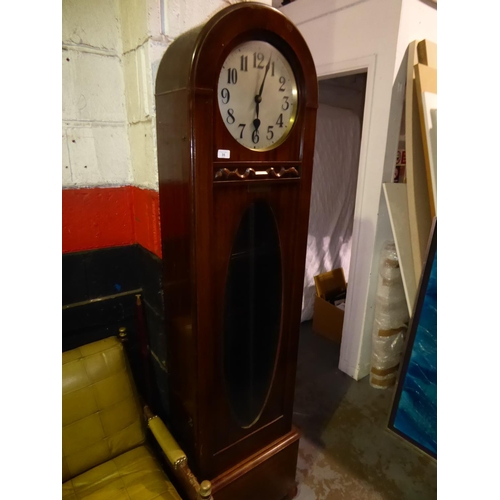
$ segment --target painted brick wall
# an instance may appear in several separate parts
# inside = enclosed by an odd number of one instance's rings
[[[137,243],[161,257],[159,229],[158,185],[154,96],[154,84],[159,63],[167,47],[175,37],[209,18],[217,11],[236,1],[226,0],[85,0],[63,0],[62,62],[63,73],[62,170],[63,192],[63,253],[133,243]]]

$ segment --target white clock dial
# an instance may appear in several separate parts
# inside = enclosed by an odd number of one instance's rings
[[[221,69],[218,82],[218,103],[222,119],[226,127],[236,141],[249,149],[259,151],[272,149],[282,143],[288,135],[294,122],[297,110],[297,86],[293,72],[287,60],[275,47],[264,41],[249,41],[238,46],[228,55]]]

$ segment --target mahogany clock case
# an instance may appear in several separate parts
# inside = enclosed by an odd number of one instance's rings
[[[221,11],[205,24],[186,33],[173,42],[161,61],[156,82],[157,130],[165,312],[167,336],[171,427],[186,452],[196,476],[214,480],[214,490],[239,491],[246,486],[255,488],[248,498],[256,498],[260,487],[266,499],[283,498],[293,487],[297,454],[298,436],[291,426],[311,184],[317,102],[317,79],[310,51],[296,27],[276,10],[258,3],[239,3]],[[254,38],[274,45],[289,61],[297,81],[298,105],[295,123],[286,140],[274,149],[261,152],[246,149],[231,136],[222,121],[217,102],[217,85],[221,67],[231,49]],[[218,159],[217,151],[230,150],[230,159]],[[266,493],[264,483],[273,482],[274,493]]]

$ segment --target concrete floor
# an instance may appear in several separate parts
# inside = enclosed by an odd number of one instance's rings
[[[340,346],[312,332],[311,322],[305,322],[301,327],[294,411],[294,424],[301,432],[297,472],[298,490],[296,500],[429,500],[437,498],[437,481],[436,462],[387,429],[387,425],[394,389],[376,390],[369,385],[369,376],[357,382],[337,369]]]

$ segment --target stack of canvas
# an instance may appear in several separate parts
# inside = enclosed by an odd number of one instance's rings
[[[412,42],[409,47],[408,62],[408,75],[406,97],[406,125],[407,173],[409,220],[414,256],[414,262],[415,274],[418,282],[422,272],[433,218],[437,215],[437,165],[436,161],[437,115],[437,45],[426,40]]]
[[[405,148],[406,152],[405,183],[383,185],[397,250],[400,260],[403,282],[409,313],[413,313],[418,286],[422,273],[433,219],[437,216],[437,45],[427,40],[411,42],[408,51],[408,58],[405,115]]]

